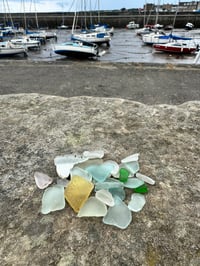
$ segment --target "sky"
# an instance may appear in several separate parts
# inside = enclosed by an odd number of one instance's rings
[[[84,10],[81,7],[81,0],[2,0],[0,4],[0,13],[29,12],[69,12],[77,10]],[[157,4],[158,0],[99,0],[100,6],[100,10],[112,10],[124,8],[128,9],[131,8],[143,8],[145,3],[153,3]],[[91,10],[98,10],[98,0],[85,0],[86,1],[87,11],[91,5]],[[167,3],[172,3],[177,4],[179,0],[160,0],[160,4]]]

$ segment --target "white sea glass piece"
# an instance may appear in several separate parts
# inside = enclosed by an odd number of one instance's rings
[[[69,176],[71,168],[72,169],[74,165],[73,163],[58,163],[56,166],[56,171],[59,177],[65,179],[63,178],[67,178]]]
[[[116,199],[115,200],[115,204],[113,207],[109,207],[106,216],[103,217],[103,223],[110,225],[113,225],[119,228],[124,229],[128,227],[132,220],[132,214],[127,205],[119,198],[118,198]]]
[[[35,172],[34,175],[35,181],[38,188],[43,189],[49,186],[53,181],[53,179],[47,175],[41,172]]]
[[[154,180],[151,178],[147,176],[140,173],[136,173],[136,177],[141,180],[142,180],[147,183],[153,185],[155,184],[155,180]]]
[[[116,162],[112,160],[108,160],[104,162],[104,165],[109,164],[112,169],[111,171],[111,175],[114,176],[118,174],[119,170],[119,164]]]
[[[76,164],[83,162],[87,160],[87,158],[84,158],[80,155],[72,154],[68,154],[63,156],[58,156],[54,158],[54,163],[56,166],[56,171],[59,177],[62,178],[67,178],[69,176],[70,172],[70,171],[74,166]]]
[[[87,199],[87,200],[84,204],[79,211],[77,215],[79,217],[101,217],[105,216],[107,212],[107,208],[105,204],[101,201],[95,197],[91,197]]]
[[[144,206],[146,202],[145,197],[144,195],[136,193],[133,193],[131,197],[131,199],[128,205],[128,207],[131,211],[135,212],[139,212]]]
[[[88,160],[88,159],[83,157],[82,155],[76,154],[67,154],[63,156],[56,156],[54,159],[54,164],[56,165],[62,163],[68,163],[77,164]]]
[[[139,157],[139,153],[135,153],[137,154],[133,154],[121,160],[121,163],[126,163],[136,161],[138,161]]]
[[[145,182],[137,178],[128,178],[128,181],[124,183],[123,184],[124,187],[129,188],[136,188],[142,186],[144,183]]]
[[[60,185],[54,185],[54,186],[47,188],[44,192],[42,199],[42,204],[41,213],[43,214],[47,214],[51,212],[59,210],[64,209],[65,205],[64,191],[64,187]]]
[[[137,173],[135,172],[138,172],[140,168],[139,167],[139,163],[136,161],[131,161],[133,162],[129,162],[121,164],[120,167],[125,168],[130,172],[129,177],[133,176]]]
[[[94,151],[84,151],[83,153],[83,157],[85,157],[89,159],[102,158],[104,157],[104,151],[102,150],[98,150]]]
[[[76,166],[74,167],[70,170],[70,174],[71,178],[74,176],[80,176],[88,180],[88,181],[92,181],[92,175],[85,170]]]
[[[112,195],[108,190],[102,189],[100,190],[98,190],[95,195],[95,197],[104,203],[109,206],[114,206],[115,202],[114,203],[114,199]]]

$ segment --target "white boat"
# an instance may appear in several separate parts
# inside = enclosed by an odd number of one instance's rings
[[[106,32],[111,36],[115,35],[114,34],[114,27],[110,27],[106,24],[97,23],[99,24],[94,24],[90,25],[90,30],[93,32]]]
[[[54,46],[54,52],[57,54],[66,56],[70,57],[87,58],[93,57],[97,57],[99,53],[99,50],[98,45],[90,43],[86,43],[79,41],[68,41]]]
[[[0,57],[7,57],[19,55],[27,56],[27,49],[25,47],[21,46],[17,46],[13,44],[9,41],[5,41],[7,42],[0,42]]]
[[[35,40],[30,38],[31,37],[25,36],[19,36],[18,38],[14,38],[10,40],[11,43],[15,45],[22,45],[28,49],[40,48],[41,43],[40,42],[39,40]]]
[[[106,44],[108,46],[110,46],[111,36],[106,32],[88,32],[86,31],[84,32],[72,34],[71,39],[72,40],[76,40],[85,42],[99,44],[97,45]]]
[[[149,34],[155,31],[153,30],[155,29],[153,29],[149,27],[145,27],[147,26],[144,27],[137,30],[136,31],[136,35],[143,36],[141,35]]]
[[[126,26],[127,29],[135,29],[139,28],[139,24],[135,23],[135,21],[130,21]]]
[[[142,37],[142,42],[143,40],[144,44],[151,45],[157,43],[165,43],[169,42],[169,39],[161,38],[159,37],[164,36],[165,36],[165,33],[163,32],[152,32],[148,34],[144,34]]]

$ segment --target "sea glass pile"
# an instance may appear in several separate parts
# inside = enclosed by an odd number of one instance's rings
[[[148,185],[154,185],[155,181],[151,178],[141,173],[139,165],[139,154],[133,154],[121,160],[119,164],[112,160],[103,161],[104,152],[101,150],[97,151],[86,151],[81,154],[69,154],[62,156],[57,156],[54,160],[55,167],[58,176],[56,184],[52,178],[45,174],[40,172],[35,172],[34,176],[37,187],[44,190],[42,201],[41,213],[44,214],[64,209],[67,202],[77,215],[77,217],[102,217],[103,224],[112,225],[124,229],[128,227],[132,220],[132,213],[141,211],[146,203],[145,194],[148,193]],[[131,196],[127,199],[127,190],[131,190]]]

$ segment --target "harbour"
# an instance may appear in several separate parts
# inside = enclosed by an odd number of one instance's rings
[[[100,56],[95,59],[90,59],[102,62],[116,62],[131,63],[129,62],[138,63],[151,63],[186,64],[200,64],[199,59],[196,63],[195,60],[197,54],[183,54],[185,55],[158,52],[153,49],[152,45],[145,45],[141,37],[136,34],[136,30],[129,30],[125,28],[118,28],[114,30],[114,34],[111,39],[109,48],[107,45],[100,45]],[[53,29],[55,30],[50,30],[51,34],[55,34],[56,38],[52,38],[46,41],[46,43],[41,45],[39,49],[32,49],[27,52],[28,57],[21,57],[17,56],[14,58],[7,58],[8,60],[12,60],[39,61],[49,61],[51,62],[67,60],[69,61],[78,60],[80,59],[74,59],[59,55],[54,53],[54,49],[56,44],[62,43],[70,40],[71,36],[71,29],[63,30]],[[175,29],[175,34],[182,36],[187,36],[194,37],[200,44],[200,34],[194,35],[191,30],[190,32],[183,29]]]

